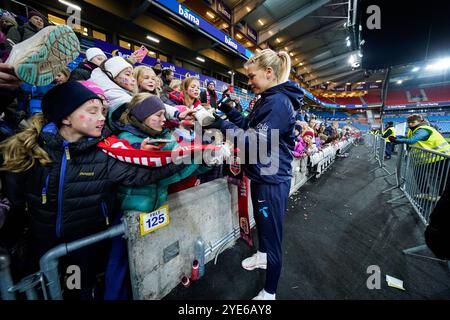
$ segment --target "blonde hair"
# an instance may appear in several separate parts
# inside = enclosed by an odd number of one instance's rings
[[[130,124],[130,118],[129,116],[130,112],[135,106],[143,101],[149,97],[153,95],[152,94],[147,92],[142,92],[134,95],[131,101],[127,104],[127,108],[125,112],[123,112],[120,118],[120,122],[124,124]]]
[[[66,78],[69,78],[71,74],[71,70],[68,68],[67,67],[63,67],[59,72],[63,74]]]
[[[200,83],[199,79],[196,77],[186,77],[181,83],[181,88],[183,92],[187,92],[188,89],[190,85],[193,81],[198,81]]]
[[[140,83],[142,82],[141,78],[144,76],[145,72],[149,72],[151,77],[155,78],[155,83],[156,81],[157,82],[157,76],[152,68],[151,68],[147,66],[139,66],[133,69],[133,76],[136,80],[137,84],[138,92],[147,92],[141,90]],[[155,86],[155,91],[154,91],[159,97],[159,92],[160,91],[156,90],[157,84],[157,83],[156,82]]]
[[[169,87],[172,89],[178,88],[177,87],[181,89],[181,85],[182,81],[179,79],[173,79],[170,84]]]
[[[2,166],[0,167],[0,171],[8,171],[17,173],[24,172],[30,169],[35,165],[37,160],[43,166],[53,163],[49,155],[38,143],[38,138],[41,131],[46,122],[42,113],[38,113],[29,120],[24,130],[7,139],[0,144],[0,152],[3,156],[4,160]]]
[[[244,68],[247,68],[250,64],[255,64],[257,68],[265,70],[270,67],[272,68],[276,78],[278,84],[287,81],[289,77],[291,68],[291,60],[289,55],[287,52],[281,51],[277,53],[270,49],[264,49],[251,58],[244,64]]]

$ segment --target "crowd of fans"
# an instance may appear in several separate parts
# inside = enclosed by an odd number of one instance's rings
[[[172,150],[180,146],[191,144],[195,137],[193,126],[199,107],[213,112],[219,108],[219,100],[214,81],[209,81],[203,91],[197,77],[188,77],[183,80],[175,79],[172,69],[162,67],[159,61],[152,67],[138,64],[139,58],[135,53],[126,59],[118,56],[110,58],[99,48],[90,48],[85,52],[86,58],[73,71],[62,64],[52,83],[44,87],[23,82],[6,62],[12,47],[35,36],[47,25],[45,17],[37,11],[29,11],[27,22],[2,9],[0,13],[0,105],[0,149],[3,159],[0,216],[0,240],[13,251],[18,252],[16,231],[29,225],[34,259],[28,266],[16,269],[20,277],[36,271],[39,257],[58,243],[71,241],[103,229],[121,218],[121,213],[109,215],[115,200],[119,201],[121,210],[154,211],[166,201],[168,193],[182,190],[223,176],[223,165],[175,165],[147,170],[123,163],[119,165],[95,147],[97,142],[113,134],[127,141],[136,150]],[[339,130],[337,121],[328,125],[301,109],[296,116],[294,157],[310,156],[353,132],[349,126]],[[109,252],[103,249],[102,253],[89,249],[78,253],[73,258],[78,265],[87,266],[92,258],[97,262]],[[110,260],[121,261],[126,270],[126,244],[123,238],[113,243]],[[247,110],[243,110],[238,97],[229,101],[229,105],[245,116],[251,112],[258,100],[257,95],[250,103]],[[106,290],[105,297],[112,299],[127,298],[124,287],[112,285],[115,290]],[[72,179],[66,188],[57,181],[58,174],[70,159],[72,164],[67,166],[66,179]],[[90,290],[81,293],[80,298],[92,298],[93,276],[89,271],[84,285]],[[112,269],[107,269],[106,278],[116,282],[125,283],[125,273],[111,275]],[[75,172],[86,170],[83,165],[92,165],[91,173],[100,175],[90,180]],[[72,199],[87,199],[83,204],[86,213],[93,213],[94,218],[78,213],[80,202]],[[49,209],[63,210],[57,220],[49,216]],[[55,202],[61,196],[64,188],[66,202],[63,209]],[[116,188],[117,199],[110,198]],[[89,121],[97,125],[87,129]],[[98,219],[97,212],[102,212],[102,218]],[[156,143],[151,140],[166,141]]]
[[[302,110],[297,113],[297,118],[295,128],[296,143],[294,153],[294,157],[299,158],[311,156],[316,153],[327,147],[356,134],[359,134],[359,130],[354,128],[349,125],[345,125],[343,128],[339,128],[339,121],[333,121],[332,123],[320,122],[316,116],[308,114],[306,111]],[[309,121],[305,121],[305,119],[309,119]]]

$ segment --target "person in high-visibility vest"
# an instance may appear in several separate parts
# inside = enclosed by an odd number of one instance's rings
[[[385,158],[386,160],[391,159],[392,154],[394,149],[394,143],[390,142],[389,137],[394,136],[395,138],[396,134],[396,131],[394,127],[394,123],[391,121],[390,120],[387,124],[387,128],[383,131],[383,133],[382,137],[385,139],[386,143],[385,154]]]
[[[450,156],[450,145],[440,133],[426,122],[421,115],[415,114],[407,117],[407,122],[409,129],[406,137],[389,137],[389,141],[396,143],[404,143],[416,147],[441,153]],[[439,161],[445,160],[445,157],[415,149],[410,154],[413,160],[413,164],[417,167],[413,171],[419,190],[423,193],[415,196],[419,198],[424,198],[433,201],[437,201],[438,197],[443,191],[443,184],[436,187],[434,183],[428,182],[436,180],[441,173],[439,169],[440,165],[434,164]],[[426,175],[428,180],[424,180]]]
[[[432,150],[438,152],[450,155],[450,145],[440,133],[434,128],[426,123],[422,116],[417,114],[413,114],[407,118],[407,122],[409,129],[406,137],[400,136],[397,137],[393,136],[389,136],[389,141],[395,143],[404,143],[413,146],[420,147],[424,149]],[[439,157],[435,157],[430,159],[429,163],[437,161]]]
[[[450,203],[450,179],[447,178],[442,180],[444,183],[445,179],[447,184],[439,186],[437,191],[438,197],[435,193],[429,194],[430,189],[424,190],[427,186],[422,186],[422,192],[426,192],[426,199],[433,202],[437,201],[436,205],[430,215],[430,219],[424,234],[426,243],[428,247],[439,259],[450,259],[450,219],[448,214],[448,210]],[[426,123],[420,115],[412,115],[407,118],[409,130],[406,138],[394,137],[390,137],[390,141],[398,143],[405,143],[409,145],[416,146],[450,155],[450,145],[438,131]],[[443,160],[444,157],[436,156],[426,159],[423,163],[423,167],[426,168],[426,164],[433,163],[437,161]],[[418,168],[418,170],[413,170],[417,182],[423,170]],[[424,198],[420,195],[416,195],[415,198]],[[434,168],[440,166],[430,166]]]

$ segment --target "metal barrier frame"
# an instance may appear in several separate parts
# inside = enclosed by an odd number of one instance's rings
[[[368,172],[372,173],[380,169],[384,170],[387,174],[387,176],[381,176],[379,177],[384,177],[391,176],[395,174],[395,172],[392,173],[387,170],[384,162],[384,158],[386,146],[386,142],[384,138],[381,137],[383,136],[377,135],[372,135],[374,140],[373,141],[373,150],[376,162],[378,163],[378,167],[375,168]]]
[[[427,226],[431,215],[443,191],[442,186],[446,186],[450,170],[450,156],[442,153],[413,146],[407,148],[404,144],[397,159],[396,178],[396,186],[382,192],[384,193],[399,188],[403,194],[387,201],[387,203],[393,203],[405,197],[416,213],[423,224]],[[450,261],[447,261],[418,253],[427,249],[427,245],[419,245],[414,247],[402,250],[404,254],[446,263],[450,269]],[[436,157],[440,157],[443,159],[430,163],[415,163],[413,154],[424,160]],[[432,192],[437,190],[437,193],[430,196],[426,193],[422,193],[425,187],[431,187]],[[423,156],[428,153],[427,157]]]

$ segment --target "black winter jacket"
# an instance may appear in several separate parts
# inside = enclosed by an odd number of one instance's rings
[[[69,76],[69,81],[84,81],[88,80],[91,76],[92,71],[97,67],[96,65],[88,61],[83,61],[72,71],[70,77]]]
[[[26,202],[30,216],[30,227],[32,236],[39,239],[59,239],[65,241],[71,241],[105,229],[110,219],[110,214],[118,207],[114,207],[115,195],[115,187],[120,184],[130,186],[141,186],[154,183],[183,169],[186,166],[170,164],[159,168],[151,168],[126,164],[106,155],[96,144],[103,138],[85,138],[75,143],[68,143],[60,135],[55,124],[47,124],[40,134],[40,143],[50,156],[54,163],[45,167],[38,163],[31,169],[26,172],[18,174],[8,173],[5,187],[6,195],[14,205],[19,207]]]

